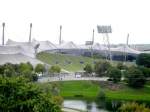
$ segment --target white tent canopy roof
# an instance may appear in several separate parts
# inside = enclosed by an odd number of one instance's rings
[[[93,48],[93,49],[98,50],[106,50],[107,48],[102,45],[98,43],[94,43]]]
[[[29,56],[34,58],[35,57],[35,53],[34,44],[29,42],[18,42],[8,39],[7,44],[6,42],[6,46],[19,46],[21,49],[20,53],[25,54],[23,55]],[[7,52],[6,51],[6,53],[7,53]]]
[[[124,52],[134,54],[140,54],[141,52],[133,49],[129,47],[126,45],[124,46],[120,46],[116,48],[111,48],[111,51],[120,52]]]
[[[79,49],[79,48],[76,44],[71,41],[67,42],[65,42],[58,46],[60,47],[57,48],[62,49]]]
[[[57,48],[54,44],[49,41],[38,41],[34,39],[33,38],[32,42],[34,45],[39,44],[40,44],[38,50],[38,52],[49,50],[57,49]]]
[[[7,63],[17,64],[22,63],[30,62],[33,66],[35,66],[40,63],[42,64],[44,63],[36,59],[26,56],[22,54],[0,54],[0,65]]]
[[[21,53],[21,49],[22,50],[20,46],[0,46],[0,54],[14,54]]]

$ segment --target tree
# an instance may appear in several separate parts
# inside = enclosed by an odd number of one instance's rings
[[[13,65],[8,63],[9,64],[5,64],[4,67],[4,75],[8,77],[11,77],[16,75],[16,73],[14,69],[14,66]]]
[[[126,79],[127,77],[127,81],[129,85],[129,86],[134,87],[143,87],[144,83],[145,85],[146,80],[142,72],[136,67],[133,66],[129,68],[127,72]]]
[[[0,110],[3,112],[39,112],[61,112],[61,110],[59,106],[55,104],[50,93],[46,93],[41,91],[40,90],[34,83],[30,83],[25,80],[24,78],[18,77],[17,78],[11,77],[12,78],[6,77],[0,77]]]
[[[116,83],[120,81],[121,79],[121,71],[118,69],[114,67],[111,67],[108,71],[108,76],[111,78],[114,83]]]
[[[145,66],[140,66],[138,67],[141,72],[142,70],[142,74],[143,73],[145,77],[150,77],[150,68],[144,67]]]
[[[49,73],[53,73],[51,74],[56,73],[60,73],[61,72],[61,68],[59,66],[55,65],[53,67],[52,65],[49,69]]]
[[[93,71],[92,66],[89,64],[87,64],[84,68],[85,72],[91,74]]]
[[[111,66],[109,62],[105,61],[100,61],[96,63],[94,67],[96,74],[100,75],[98,76],[102,76],[106,75],[108,70]]]
[[[45,68],[43,64],[37,64],[35,68],[35,72],[38,73],[42,73],[43,74],[45,70]]]
[[[150,54],[146,54],[142,53],[144,54],[139,54],[136,60],[137,65],[141,65],[146,67],[150,67]]]
[[[127,65],[126,67],[123,63],[119,62],[117,65],[117,68],[121,70],[127,69]]]
[[[20,74],[24,74],[26,71],[31,72],[33,71],[32,67],[27,63],[20,63],[19,66],[19,70]]]
[[[9,77],[15,76],[16,74],[14,65],[10,63],[6,63],[6,64],[0,66],[0,71],[1,75]]]
[[[150,109],[148,108],[143,104],[140,104],[133,102],[131,103],[126,103],[122,105],[119,109],[119,112],[150,112]]]
[[[27,64],[29,68],[29,69],[33,71],[34,70],[32,64],[29,62],[27,62]]]
[[[37,74],[33,71],[32,72],[28,70],[25,70],[22,74],[22,76],[29,80],[30,81],[37,81],[38,79],[38,78]]]

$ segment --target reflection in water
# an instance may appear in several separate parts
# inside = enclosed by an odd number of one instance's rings
[[[84,101],[78,100],[64,100],[63,105],[65,107],[74,108],[75,109],[86,110],[86,103]]]
[[[90,112],[109,112],[106,110],[98,108],[97,104],[94,102],[88,102],[80,100],[64,100],[63,106],[65,107],[77,109]]]
[[[98,100],[94,102],[93,100],[93,102],[89,101],[81,100],[64,100],[63,105],[65,107],[76,109],[77,109],[90,112],[107,112],[111,111],[112,112],[116,112],[121,105],[122,104],[128,102],[134,102],[132,101],[128,101],[118,100],[114,100],[102,99],[104,100],[100,99],[102,100]],[[147,107],[150,107],[150,102],[136,101],[137,103],[141,104],[145,103],[143,104],[146,104]]]

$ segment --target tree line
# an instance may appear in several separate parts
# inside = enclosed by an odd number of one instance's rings
[[[116,66],[112,66],[112,64],[108,61],[100,61],[96,62],[94,66],[87,64],[84,68],[84,72],[85,70],[86,74],[90,74],[94,73],[99,77],[105,76],[110,78],[109,79],[109,80],[115,82],[113,83],[117,83],[121,81],[121,77],[122,78],[127,82],[130,87],[143,87],[147,80],[147,78],[150,78],[150,54],[141,54],[137,56],[136,63],[135,65],[127,66],[126,64],[119,62]]]
[[[15,64],[7,63],[3,65],[0,65],[0,111],[3,112],[61,112],[61,104],[63,100],[61,96],[58,95],[60,94],[54,94],[55,92],[55,85],[53,86],[48,86],[36,83],[35,82],[38,78],[38,73],[44,73],[45,71],[45,66],[42,64],[38,64],[34,67],[29,62],[25,63]],[[54,68],[57,69],[54,67],[53,67],[48,68],[54,70],[51,72],[55,72]]]

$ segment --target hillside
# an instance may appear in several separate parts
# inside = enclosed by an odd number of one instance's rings
[[[94,63],[95,62],[101,60],[99,59],[93,59],[88,57],[80,56],[75,56],[63,54],[59,54],[42,52],[38,54],[37,53],[37,58],[42,61],[48,64],[52,65],[56,65],[56,64],[60,66],[62,68],[66,70],[71,72],[78,71],[83,71],[83,69],[86,64],[89,64],[93,65]],[[125,63],[129,66],[134,64],[133,63],[129,62]],[[119,62],[117,61],[113,61],[112,64],[115,65]]]
[[[57,64],[62,68],[68,71],[73,71],[71,72],[76,71],[82,71],[85,65],[89,63],[89,64],[93,64],[95,62],[93,61],[98,61],[98,59],[95,59],[95,60],[91,58],[87,57],[79,56],[74,56],[62,54],[55,54],[42,52],[38,54],[37,57],[38,59],[42,61],[51,65],[55,65]]]

